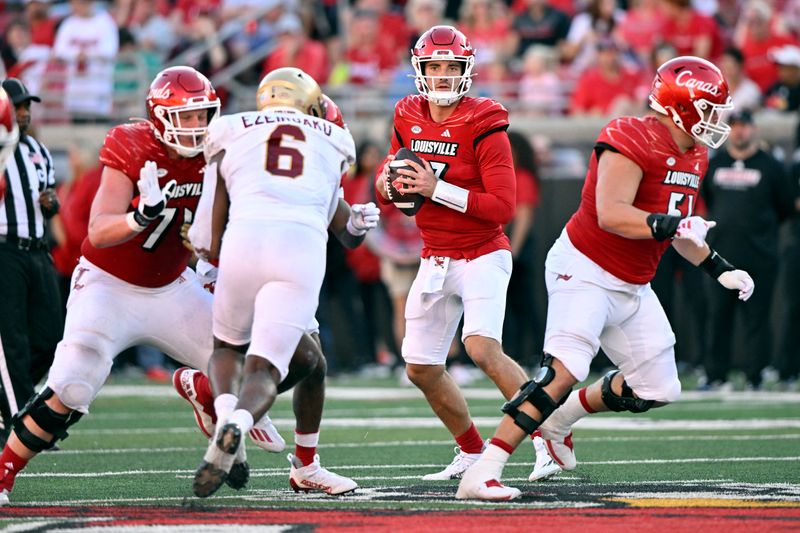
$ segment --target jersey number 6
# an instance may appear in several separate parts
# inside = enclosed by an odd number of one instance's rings
[[[303,173],[304,156],[298,149],[282,145],[284,136],[288,136],[298,141],[306,141],[305,135],[299,127],[291,125],[279,125],[272,132],[267,141],[266,159],[265,170],[271,174],[284,177],[295,178]]]

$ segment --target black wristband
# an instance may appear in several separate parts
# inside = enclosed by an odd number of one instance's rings
[[[735,267],[728,262],[728,261],[718,254],[715,250],[711,249],[711,253],[698,265],[702,269],[713,278],[716,280],[719,276],[725,272],[735,270]]]
[[[655,240],[662,241],[674,237],[681,219],[681,217],[658,213],[653,213],[647,216],[647,223]]]
[[[143,228],[147,227],[155,218],[149,218],[145,216],[137,209],[133,211],[133,216],[134,222]]]
[[[140,205],[142,215],[151,220],[157,217],[163,210],[165,205],[163,200],[157,204],[153,206],[144,205]]]

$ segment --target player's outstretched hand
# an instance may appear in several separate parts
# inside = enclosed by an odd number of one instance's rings
[[[156,163],[152,161],[147,161],[140,170],[140,177],[137,183],[140,193],[140,200],[137,209],[142,216],[150,221],[160,215],[166,205],[166,202],[172,194],[178,183],[174,180],[170,180],[162,189],[158,182],[158,169]]]
[[[350,206],[350,216],[347,223],[347,230],[353,235],[359,236],[364,234],[369,230],[377,226],[380,216],[380,211],[372,201],[365,204],[354,204]]]
[[[690,241],[698,247],[702,247],[705,243],[705,239],[709,229],[717,225],[715,221],[708,221],[699,216],[691,216],[681,220],[676,231],[674,239],[685,239]]]
[[[741,270],[734,270],[724,272],[717,278],[720,284],[724,286],[725,288],[739,291],[739,300],[746,301],[751,297],[754,291],[754,282],[750,275],[745,271]]]

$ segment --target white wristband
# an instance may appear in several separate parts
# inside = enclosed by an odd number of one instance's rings
[[[469,191],[460,187],[454,185],[440,179],[436,185],[431,199],[436,202],[462,213],[465,213],[467,209]]]
[[[134,217],[134,212],[129,212],[126,216],[126,221],[130,229],[138,233],[142,232],[147,226],[142,226],[137,223]]]
[[[358,229],[353,226],[352,219],[348,218],[348,220],[346,224],[346,228],[349,233],[354,236],[359,237],[365,235],[368,231],[365,229]]]

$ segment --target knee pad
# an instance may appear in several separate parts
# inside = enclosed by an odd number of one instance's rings
[[[548,354],[544,354],[540,369],[534,379],[523,384],[518,395],[504,404],[501,409],[502,412],[511,416],[515,423],[519,427],[529,435],[535,432],[538,428],[552,413],[556,409],[565,402],[571,391],[567,392],[559,401],[555,400],[542,388],[551,382],[555,376],[555,372],[552,366],[553,357]],[[525,413],[519,410],[519,406],[526,400],[539,410],[541,414],[541,419],[537,421]]]
[[[615,394],[611,387],[611,381],[619,372],[617,369],[606,374],[601,387],[601,397],[603,401],[610,410],[617,412],[626,411],[634,413],[642,413],[647,411],[652,408],[655,403],[653,400],[646,400],[636,397],[633,391],[623,379],[622,385],[622,391],[621,395]]]
[[[79,339],[68,342],[64,341],[59,345],[56,357],[50,370],[46,385],[54,391],[62,402],[69,408],[86,413],[90,404],[108,377],[112,364],[112,358],[104,354],[106,347],[91,343],[86,339]]]
[[[73,380],[60,385],[59,398],[65,406],[80,412],[86,412],[94,398],[95,392],[91,384],[85,381],[79,380]]]
[[[82,417],[83,413],[75,411],[65,414],[54,411],[44,402],[55,394],[49,387],[45,387],[41,392],[33,397],[12,419],[12,425],[19,440],[30,450],[37,453],[53,447],[58,440],[62,440],[68,437],[67,428],[74,424]],[[32,432],[26,427],[23,420],[26,415],[30,415],[31,419],[42,429],[53,436],[50,441],[45,440]]]

